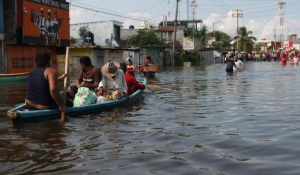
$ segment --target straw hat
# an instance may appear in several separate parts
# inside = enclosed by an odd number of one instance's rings
[[[120,66],[121,65],[117,62],[113,61],[111,61],[107,62],[107,63],[103,65],[102,70],[101,68],[102,74],[103,74],[108,77],[112,77],[116,75]]]

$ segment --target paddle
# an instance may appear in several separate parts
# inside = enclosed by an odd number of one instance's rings
[[[68,74],[69,68],[68,70],[69,62],[69,47],[66,47],[66,53],[65,68],[65,74],[68,75]],[[64,85],[63,90],[64,88],[63,95],[63,104],[66,104],[66,100],[67,86],[68,76],[66,76],[64,80]],[[61,121],[64,121],[65,119],[65,112],[61,112]]]
[[[161,87],[157,85],[145,85],[150,88],[152,87],[158,89],[167,91],[172,92],[180,93],[181,94],[186,95],[193,99],[195,99],[198,97],[196,95],[191,93],[183,92],[176,90],[174,90],[166,88]]]

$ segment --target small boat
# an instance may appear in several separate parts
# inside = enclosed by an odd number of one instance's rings
[[[26,73],[21,73],[5,74],[0,74],[0,83],[7,83],[22,82],[26,82],[29,74],[29,72],[24,72]]]
[[[139,89],[132,94],[130,95],[128,100],[126,98],[122,98],[118,100],[107,101],[100,103],[83,106],[69,107],[67,110],[66,116],[74,117],[82,115],[85,115],[101,111],[109,110],[115,108],[113,107],[124,106],[128,101],[130,102],[136,101],[142,97],[143,90]],[[28,110],[25,103],[23,103],[8,111],[7,112],[7,117],[11,118],[12,122],[16,122],[20,121],[29,120],[31,121],[36,120],[57,119],[60,118],[61,111],[59,109],[55,109],[33,110]],[[143,79],[139,81],[142,83],[145,84],[147,83],[147,79]]]

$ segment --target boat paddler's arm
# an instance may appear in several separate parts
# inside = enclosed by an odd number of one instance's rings
[[[58,77],[58,82],[61,82],[65,80],[63,79],[69,75],[65,73],[63,74],[62,75]]]
[[[61,111],[66,112],[67,110],[67,108],[63,103],[60,97],[58,86],[58,78],[57,78],[58,76],[57,71],[54,69],[47,69],[47,71],[46,73],[49,84],[49,87],[50,93],[52,97],[56,103],[59,107]]]

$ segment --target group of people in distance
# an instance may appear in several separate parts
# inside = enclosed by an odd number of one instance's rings
[[[55,109],[59,108],[61,111],[66,112],[68,107],[74,106],[72,100],[73,100],[79,88],[84,87],[89,88],[90,90],[95,92],[96,96],[104,96],[102,95],[118,92],[120,98],[124,97],[127,98],[138,89],[145,89],[145,85],[137,81],[134,76],[134,70],[135,68],[132,64],[131,58],[126,59],[127,64],[118,62],[111,60],[102,66],[101,70],[91,64],[91,59],[86,56],[79,58],[80,73],[74,85],[68,86],[67,101],[64,105],[59,93],[58,82],[62,81],[68,75],[64,74],[58,77],[58,71],[50,67],[51,56],[45,52],[36,55],[36,63],[37,67],[29,74],[27,82],[27,91],[25,101],[26,105],[29,110],[51,109]],[[147,57],[145,64],[149,64],[149,57]],[[142,65],[138,67],[145,66],[146,65]]]
[[[243,62],[239,59],[238,58],[237,56],[232,53],[229,52],[226,56],[226,65],[227,63],[225,71],[228,72],[233,72],[242,71],[245,66]]]

